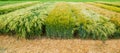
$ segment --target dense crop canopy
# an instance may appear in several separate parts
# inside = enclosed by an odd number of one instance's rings
[[[119,36],[120,32],[120,23],[119,18],[109,18],[99,14],[90,9],[85,7],[80,4],[82,3],[67,2],[69,3],[64,2],[56,3],[53,2],[53,3],[46,2],[48,3],[44,3],[36,4],[26,8],[17,10],[6,14],[0,15],[0,33],[6,34],[10,33],[11,34],[16,34],[20,36],[21,37],[32,37],[36,35],[41,35],[42,33],[48,37],[52,37],[52,38],[56,37],[63,38],[69,38],[78,37],[88,39],[86,38],[94,39],[105,40],[112,36],[113,35],[117,33]],[[21,3],[20,7],[22,5]]]
[[[115,25],[113,23],[109,22],[109,19],[96,13],[91,10],[90,10],[78,5],[79,6],[75,5],[73,6],[76,6],[72,9],[76,10],[73,12],[78,13],[76,15],[77,19],[77,23],[78,29],[77,29],[79,32],[80,37],[82,38],[86,38],[99,39],[105,40],[106,39],[110,36],[108,35],[112,35],[115,31]]]
[[[58,3],[54,9],[52,10],[48,16],[48,17],[45,22],[46,24],[46,28],[47,36],[54,37],[67,38],[72,38],[73,36],[73,29],[75,25],[74,19],[72,15],[73,15],[70,7],[67,3]]]
[[[120,18],[111,18],[111,20],[110,21],[114,23],[116,26],[117,31],[116,32],[114,36],[115,38],[115,36],[119,36],[120,38]]]
[[[50,3],[46,3],[44,4],[39,4],[29,7],[25,9],[18,10],[14,12],[12,12],[8,14],[6,14],[0,17],[0,23],[1,21],[0,25],[2,25],[0,27],[2,32],[7,32],[7,33],[12,31],[13,32],[17,33],[18,34],[22,37],[26,37],[28,35],[40,35],[42,30],[42,27],[41,29],[43,22],[44,17],[45,18],[47,13],[48,13],[50,7],[51,9],[51,4]]]

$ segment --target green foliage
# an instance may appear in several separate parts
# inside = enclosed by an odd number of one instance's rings
[[[88,38],[97,39],[104,40],[108,39],[108,38],[111,34],[112,36],[115,31],[115,30],[114,26],[115,28],[114,24],[113,24],[109,22],[105,23],[107,22],[100,23],[102,22],[98,23],[100,22],[97,23],[93,21],[87,20],[87,22],[85,23],[81,22],[83,23],[80,23],[79,34],[80,32],[80,37],[84,38]],[[88,23],[88,21],[89,21],[89,22]]]
[[[72,16],[72,12],[68,4],[66,3],[58,3],[54,9],[49,13],[48,17],[45,21],[47,36],[49,37],[53,37],[66,38],[72,38],[73,36],[73,29],[75,25],[75,21],[73,17]]]
[[[86,38],[104,40],[108,39],[108,37],[112,37],[110,36],[120,32],[120,23],[119,18],[112,18],[111,20],[108,18],[96,13],[97,12],[95,12],[80,5],[80,3],[69,2],[69,3],[64,2],[56,3],[53,2],[53,4],[51,3],[46,3],[38,4],[22,9],[17,10],[6,14],[0,15],[0,33],[7,33],[5,34],[12,33],[12,34],[14,33],[20,36],[21,37],[29,37],[35,35],[41,35],[41,34],[43,30],[46,31],[46,35],[49,37],[53,37],[66,38],[73,38],[75,31],[79,32],[78,33],[78,36],[81,38],[88,39]],[[45,26],[44,29],[41,27]],[[54,6],[55,5],[57,6]]]
[[[115,32],[114,37],[117,37],[118,39],[118,35],[120,38],[120,18],[111,18],[111,20],[110,21],[116,25],[116,30],[117,28],[116,34]]]
[[[120,0],[1,0],[0,1],[39,1],[43,2],[54,1],[61,1],[74,2],[88,2],[101,1],[106,1],[109,2],[107,1],[111,2],[115,2],[116,1],[116,2],[120,1]]]
[[[1,16],[0,21],[1,28],[0,26],[0,28],[3,33],[14,32],[20,36],[21,37],[29,37],[31,35],[40,35],[42,32],[42,25],[44,24],[43,21],[46,16],[46,15],[48,12],[49,8],[51,8],[51,4],[50,3],[47,3],[43,4],[38,4],[24,9],[18,10],[14,12]]]
[[[2,6],[0,8],[0,15],[8,13],[12,11],[16,11],[15,10],[27,7],[38,3],[39,2],[24,2],[26,3],[21,3],[8,5]]]
[[[3,1],[0,1],[0,6],[9,5],[19,3],[25,2],[23,1],[5,1],[7,2]]]
[[[109,22],[109,18],[108,20],[107,18],[100,15],[90,10],[83,7],[79,6],[76,5],[76,10],[74,6],[73,8],[75,11],[74,12],[78,14],[75,14],[77,18],[77,24],[78,28],[77,29],[79,33],[79,36],[82,38],[89,38],[96,39],[105,40],[111,35],[115,32],[116,28],[115,30],[115,25],[113,23]],[[79,9],[82,8],[81,10]]]

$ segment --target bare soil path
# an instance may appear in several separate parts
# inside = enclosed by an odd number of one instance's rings
[[[0,38],[0,53],[120,53],[120,39],[114,40],[107,40],[105,44],[102,43],[102,41],[96,40],[89,40],[73,39],[61,39],[63,40],[57,39],[52,39],[46,38],[38,39],[30,40],[22,39],[18,39],[15,37],[13,37],[5,35],[1,35]]]

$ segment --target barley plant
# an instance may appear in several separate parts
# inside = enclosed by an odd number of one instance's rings
[[[54,38],[72,38],[76,36],[77,37],[85,39],[92,39],[105,40],[109,38],[110,37],[117,36],[115,35],[119,36],[120,32],[120,22],[119,18],[113,17],[115,18],[109,18],[99,14],[88,8],[83,6],[79,3],[71,2],[50,2],[43,3],[45,2],[40,3],[36,3],[36,1],[34,5],[30,3],[32,5],[28,7],[26,5],[30,4],[29,3],[24,4],[20,4],[17,6],[15,6],[19,8],[17,9],[12,5],[11,7],[5,8],[1,7],[1,8],[6,9],[11,9],[10,11],[6,11],[6,13],[4,13],[4,9],[2,15],[0,15],[0,33],[3,34],[14,34],[19,36],[20,37],[29,38],[27,37],[32,37],[38,35],[36,36],[41,36],[41,34],[46,34],[47,37]],[[111,8],[113,6],[109,6],[102,4],[103,5],[99,4],[100,5],[98,6],[103,6],[107,8]],[[94,4],[99,5],[95,3],[88,3],[90,4]],[[22,8],[22,6],[26,6],[26,8]],[[119,8],[117,7],[116,8],[119,12]],[[113,9],[113,8],[108,10],[114,10]],[[17,11],[14,11],[15,10]]]
[[[114,17],[116,18],[111,18],[110,21],[116,25],[116,30],[117,28],[116,32],[115,32],[113,37],[118,38],[120,37],[120,18],[118,18]]]
[[[49,11],[51,7],[52,6],[54,6],[50,3],[45,3],[41,4],[37,4],[33,6],[23,9],[18,10],[14,12],[9,13],[2,16],[1,17],[0,21],[1,23],[0,22],[1,27],[0,28],[3,33],[15,32],[17,34],[21,37],[29,37],[31,35],[40,35],[42,32],[42,25],[45,23],[43,21],[46,16],[47,18],[47,15],[46,15]]]
[[[56,4],[55,8],[49,13],[48,17],[45,21],[47,36],[49,37],[53,37],[66,38],[72,38],[73,36],[73,29],[75,25],[75,20],[72,15],[73,15],[70,7],[68,3],[63,3],[65,2]]]
[[[77,4],[73,6],[75,7],[71,8],[75,11],[73,12],[77,14],[74,15],[77,17],[76,22],[77,27],[78,25],[77,29],[79,33],[79,36],[82,38],[86,38],[84,39],[88,38],[97,39],[104,40],[108,39],[108,37],[114,33],[116,29],[115,30],[115,25],[109,21],[109,19],[101,15],[100,15],[89,9],[87,9],[84,7]]]

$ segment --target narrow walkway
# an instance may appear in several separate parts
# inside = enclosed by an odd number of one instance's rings
[[[38,39],[31,40],[19,39],[19,40],[15,38],[17,37],[13,37],[5,35],[1,35],[0,38],[0,53],[5,53],[3,52],[8,53],[120,53],[120,39],[116,40],[110,40],[106,41],[106,44],[104,44],[100,41],[96,40],[88,40],[74,39],[64,40],[66,39],[61,40],[51,39],[46,38]]]

